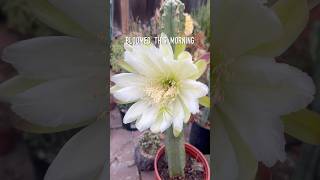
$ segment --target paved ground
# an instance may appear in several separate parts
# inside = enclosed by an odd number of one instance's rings
[[[136,166],[134,160],[134,149],[138,138],[141,133],[137,131],[133,131],[133,132],[125,130],[122,127],[120,114],[116,106],[110,113],[110,126],[111,130],[110,135],[110,174],[111,172],[110,179],[113,180],[154,180],[154,176],[153,171],[149,172],[140,172]],[[189,137],[189,128],[186,128],[185,134],[186,133],[185,137]]]

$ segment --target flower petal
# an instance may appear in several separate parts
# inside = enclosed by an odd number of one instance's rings
[[[192,62],[192,56],[189,52],[185,51],[181,52],[178,56],[177,60],[182,61],[187,61]]]
[[[88,31],[92,32],[97,35],[101,34],[105,35],[106,31],[107,16],[106,11],[107,3],[106,1],[96,0],[49,0],[49,2],[62,11],[68,16],[77,22],[82,26]]]
[[[127,63],[138,73],[147,77],[153,77],[157,74],[154,69],[155,68],[150,65],[151,64],[144,62],[149,60],[146,60],[138,58],[134,52],[126,51],[124,54],[124,58],[126,63]]]
[[[175,133],[178,134],[181,132],[183,126],[183,122],[185,117],[184,110],[179,100],[176,100],[176,101],[167,106],[167,109],[160,111],[160,115],[159,113],[156,122],[151,126],[150,130],[155,133],[161,133],[165,131],[172,125],[175,120],[176,124],[172,126],[176,127]]]
[[[134,86],[132,86],[128,87],[122,88],[113,92],[113,96],[118,100],[124,103],[128,103],[137,101],[138,100],[144,96],[144,95],[143,91],[139,88]]]
[[[213,168],[215,173],[212,175],[217,179],[244,180],[251,180],[255,179],[258,165],[257,161],[251,151],[248,145],[244,142],[239,133],[235,127],[231,122],[228,116],[222,112],[219,108],[215,108],[214,117],[215,120],[213,142],[215,142],[214,149],[215,162]]]
[[[188,123],[188,122],[190,119],[191,114],[188,110],[187,113],[185,110],[185,117],[183,121],[184,123]]]
[[[156,106],[151,106],[143,112],[142,117],[137,121],[136,126],[139,131],[143,131],[151,127],[151,125],[155,122],[159,112],[159,108]]]
[[[195,62],[195,64],[197,68],[198,72],[194,75],[191,77],[190,78],[190,79],[194,79],[195,80],[201,77],[206,71],[209,63],[205,60],[199,60]]]
[[[213,173],[213,178],[216,179],[234,180],[238,180],[238,174],[239,169],[236,158],[236,153],[235,155],[234,149],[231,142],[230,142],[228,133],[223,125],[222,120],[217,118],[215,114],[214,120],[214,124],[213,129],[214,130],[213,139],[210,143],[214,143],[213,150],[213,154],[215,157],[213,165],[213,171],[216,173]]]
[[[38,124],[47,127],[56,127],[62,125],[68,125],[82,122],[96,117],[104,111],[106,104],[105,80],[102,77],[90,76],[89,77],[77,78],[68,78],[56,80],[52,80],[34,87],[22,93],[18,94],[10,99],[10,103],[12,104],[12,110],[20,116],[32,123]]]
[[[113,82],[119,87],[135,86],[139,86],[143,85],[146,81],[146,79],[144,77],[134,73],[121,73],[119,74],[114,75],[111,77],[111,81]]]
[[[310,77],[298,70],[285,64],[280,64],[269,58],[243,57],[230,66],[230,70],[238,76],[232,77],[224,84],[224,101],[217,105],[228,115],[232,124],[236,127],[244,141],[249,145],[257,160],[262,161],[267,165],[271,166],[279,160],[281,161],[285,160],[286,156],[284,149],[285,142],[283,133],[284,131],[280,116],[298,110],[307,106],[312,101],[314,92],[314,86]]]
[[[255,0],[241,0],[243,1],[235,0],[214,0],[213,3],[213,34],[215,46],[219,48],[227,58],[236,57],[240,55],[262,43],[268,42],[273,40],[277,38],[281,35],[282,31],[282,25],[273,10],[263,5],[261,1]],[[232,15],[229,13],[232,12]]]
[[[174,112],[173,110],[174,117],[172,121],[173,123],[173,133],[175,137],[178,137],[181,132],[183,129],[183,124],[185,116],[184,110],[182,105],[179,100],[176,100],[173,106]]]
[[[0,84],[0,99],[3,101],[9,101],[9,99],[16,95],[16,94],[21,93],[31,88],[44,82],[46,81],[41,80],[36,80],[28,78],[26,78],[20,75],[18,75]]]
[[[199,112],[199,103],[198,98],[194,98],[194,97],[191,93],[187,92],[184,92],[179,95],[179,96],[184,105],[188,110],[190,112],[193,114],[195,114]]]
[[[7,62],[12,64],[18,71],[22,75],[27,78],[42,79],[53,79],[63,77],[79,76],[91,74],[95,74],[97,72],[105,72],[105,68],[107,67],[105,60],[104,61],[103,47],[97,44],[70,37],[64,37],[58,36],[56,37],[40,37],[18,42],[8,47],[4,50],[2,59]]]
[[[167,112],[163,112],[160,117],[161,120],[160,131],[162,133],[168,129],[171,125],[172,124],[173,116],[171,113]]]
[[[170,43],[169,44],[169,39],[167,35],[163,33],[161,33],[161,38],[164,42],[165,40],[165,42],[160,43],[159,47],[161,51],[166,58],[171,60],[174,59],[174,56],[172,47]]]
[[[161,132],[160,127],[161,127],[162,121],[158,118],[151,126],[150,128],[151,132],[156,133],[160,133]]]
[[[144,101],[139,101],[135,103],[128,109],[128,110],[125,115],[123,121],[126,124],[132,122],[138,119],[142,114],[148,107],[148,104]]]
[[[207,85],[204,84],[198,81],[192,80],[184,80],[181,84],[181,90],[182,92],[187,91],[191,94],[194,96],[192,97],[199,98],[207,95],[209,90],[207,86]]]
[[[278,38],[273,41],[266,43],[260,45],[248,53],[252,54],[265,56],[270,57],[275,57],[279,56],[288,49],[291,44],[295,41],[306,26],[307,22],[308,22],[309,12],[308,4],[306,0],[292,0],[288,1],[278,1],[273,7],[273,8],[279,17],[283,26],[284,33]]]
[[[240,133],[241,137],[249,146],[256,159],[259,161],[263,161],[266,165],[270,166],[274,165],[278,161],[284,161],[286,158],[285,149],[284,151],[285,142],[283,133],[284,131],[281,122],[280,117],[276,118],[276,115],[264,112],[263,110],[259,110],[256,106],[259,104],[249,104],[246,102],[242,102],[240,103],[238,99],[232,101],[228,98],[225,97],[225,101],[229,101],[228,104],[226,103],[221,104],[220,106],[224,113],[229,115],[231,121]]]
[[[74,37],[89,38],[87,39],[92,38],[92,34],[87,31],[79,24],[69,17],[64,13],[52,5],[50,2],[41,0],[32,0],[25,2],[28,4],[24,4],[28,10],[29,11],[31,11],[34,16],[38,19],[52,28],[63,34],[69,35]]]
[[[230,78],[229,82],[226,86],[232,86],[236,90],[241,90],[242,97],[247,94],[251,96],[255,95],[259,99],[263,98],[263,102],[270,102],[268,103],[264,103],[264,109],[273,113],[278,113],[282,115],[297,111],[305,107],[313,100],[315,92],[315,87],[311,78],[305,73],[296,68],[283,63],[277,63],[274,59],[251,56],[242,56],[237,62],[233,63],[229,70],[238,76]]]
[[[106,124],[105,120],[100,120],[82,130],[71,138],[62,148],[57,156],[48,169],[44,179],[47,180],[84,180],[93,179],[102,173],[104,165],[108,155],[107,153],[107,143]]]
[[[191,78],[198,73],[198,69],[196,65],[191,61],[168,61],[170,68],[171,72],[175,74],[179,79],[187,79]]]

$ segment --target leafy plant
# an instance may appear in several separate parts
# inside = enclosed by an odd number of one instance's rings
[[[7,23],[9,27],[22,34],[25,34],[34,36],[53,35],[58,33],[46,25],[36,18],[36,17],[31,11],[28,7],[28,2],[24,0],[0,0],[1,11],[6,18]]]
[[[121,70],[119,65],[118,62],[123,59],[123,55],[125,51],[123,45],[125,42],[125,38],[126,37],[122,36],[117,39],[113,40],[111,44],[111,53],[110,58],[111,56],[110,62],[111,68],[113,72],[120,72],[120,70]]]

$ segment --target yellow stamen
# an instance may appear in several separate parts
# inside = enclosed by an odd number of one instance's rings
[[[178,88],[177,90],[176,82],[172,80],[163,80],[165,81],[161,81],[161,83],[151,83],[147,86],[144,89],[145,94],[156,104],[166,104],[173,100],[174,100],[178,93]]]

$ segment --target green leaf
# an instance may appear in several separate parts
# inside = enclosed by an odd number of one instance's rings
[[[44,80],[37,80],[25,78],[19,75],[18,75],[0,84],[0,99],[6,101],[11,97],[19,93],[21,93],[31,88],[44,82],[46,81]]]
[[[208,96],[204,96],[204,97],[199,98],[199,103],[203,106],[209,108],[210,106],[210,98]]]
[[[27,8],[29,8],[34,15],[41,21],[45,23],[52,28],[57,30],[58,31],[68,35],[85,38],[90,38],[95,37],[87,31],[81,26],[76,22],[67,16],[61,11],[56,8],[46,0],[28,0],[27,2],[29,3]]]
[[[206,71],[208,63],[206,60],[199,60],[195,62],[196,67],[197,65],[198,73],[194,75],[190,78],[195,79],[196,79],[200,78],[205,71]]]
[[[177,59],[179,54],[185,50],[186,46],[186,44],[176,44],[175,47],[174,54],[174,58]]]
[[[120,60],[117,62],[120,67],[125,70],[129,72],[134,72],[134,70],[129,64],[122,60]]]
[[[283,35],[276,40],[272,42],[266,43],[261,45],[249,52],[251,54],[263,55],[269,57],[275,57],[280,55],[289,48],[289,47],[297,38],[303,30],[308,22],[309,10],[307,0],[289,0],[283,1],[281,0],[276,2],[274,6],[272,7],[283,25],[283,31],[284,29]]]
[[[320,144],[320,114],[317,113],[306,109],[301,110],[282,117],[283,122],[284,124],[285,132],[290,135],[306,143],[313,144]]]

